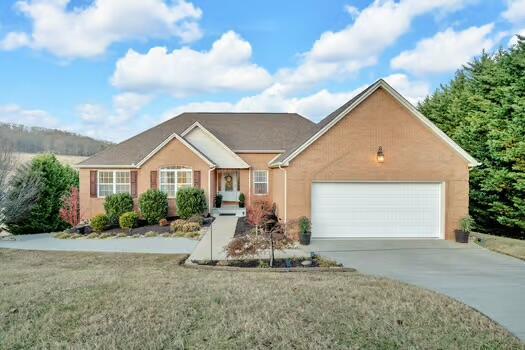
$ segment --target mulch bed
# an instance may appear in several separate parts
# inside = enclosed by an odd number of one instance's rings
[[[143,221],[139,223],[139,227],[133,229],[132,232],[133,235],[140,234],[138,235],[143,235],[149,232],[155,232],[159,234],[166,233],[170,233],[170,226],[171,222],[180,218],[178,217],[172,217],[168,218],[169,224],[166,226],[161,226],[158,224],[152,225],[148,225]],[[103,232],[105,233],[117,234],[125,231],[127,234],[127,230],[124,230],[119,227],[115,227],[105,231]],[[209,227],[215,218],[211,216],[205,218],[202,227]]]
[[[249,233],[254,227],[253,225],[249,224],[247,218],[245,217],[240,217],[238,219],[235,231],[234,237],[237,237],[245,235]]]
[[[342,267],[342,265],[336,262],[315,255],[311,258],[302,257],[292,258],[284,258],[274,259],[273,268],[306,268],[304,269],[313,268],[325,268]],[[269,259],[240,259],[238,260],[192,260],[191,262],[197,265],[214,266],[222,266],[244,268],[269,268]],[[304,261],[311,261],[310,265],[305,266],[301,263]]]

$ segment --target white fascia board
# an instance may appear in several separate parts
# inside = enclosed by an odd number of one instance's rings
[[[282,161],[278,163],[272,164],[272,166],[288,166],[291,160],[301,153],[314,142],[323,135],[336,124],[345,116],[360,104],[380,87],[384,88],[388,92],[439,137],[444,141],[461,156],[467,161],[470,167],[474,167],[481,164],[463,149],[434,124],[424,116],[409,102],[386,82],[382,78],[374,83],[366,93],[361,96],[326,125],[316,133],[292,153]]]
[[[154,155],[157,153],[172,140],[175,138],[183,144],[204,161],[211,167],[215,167],[215,164],[213,163],[206,157],[188,142],[182,138],[182,137],[175,133],[173,133],[160,144],[143,159],[135,167],[140,167],[146,162]]]
[[[185,130],[181,135],[183,137],[187,135],[192,130],[196,127],[200,128],[206,135],[214,140],[224,149],[234,157],[240,164],[240,168],[250,168],[249,164],[248,164],[240,157],[220,140],[212,133],[203,126],[197,121]]]

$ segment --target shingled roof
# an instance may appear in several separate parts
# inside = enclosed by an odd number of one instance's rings
[[[79,167],[114,166],[131,166],[137,164],[174,133],[180,135],[189,127],[197,121],[233,151],[270,151],[283,152],[293,147],[316,129],[316,124],[301,115],[294,113],[183,113],[112,147],[100,152],[78,164]]]

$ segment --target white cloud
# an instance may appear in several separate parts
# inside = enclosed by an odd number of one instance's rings
[[[507,2],[508,6],[506,10],[501,15],[510,22],[514,24],[521,24],[525,22],[525,0],[508,0]]]
[[[16,9],[32,20],[33,28],[32,33],[11,32],[4,38],[2,48],[7,51],[23,46],[28,46],[32,48],[46,50],[57,56],[68,59],[93,57],[103,54],[111,44],[131,39],[178,37],[184,42],[190,42],[200,38],[202,34],[196,21],[201,17],[202,11],[191,3],[181,0],[175,3],[158,0],[96,0],[87,7],[68,8],[70,0],[28,0],[16,2]]]
[[[310,50],[302,55],[302,62],[298,67],[291,69],[283,69],[278,72],[277,79],[284,93],[290,93],[310,87],[321,81],[343,79],[366,67],[372,66],[378,62],[380,54],[387,48],[392,45],[404,34],[409,31],[413,18],[432,12],[457,10],[471,0],[404,0],[397,2],[390,0],[375,0],[371,5],[361,11],[353,23],[342,30],[334,32],[330,31],[323,33]]]
[[[6,105],[0,105],[0,122],[8,123],[21,124],[27,126],[33,126],[51,128],[56,128],[59,124],[58,120],[53,116],[47,112],[43,110],[37,109],[25,109],[18,105],[14,104],[10,104]]]
[[[30,43],[30,39],[27,35],[26,33],[16,32],[11,32],[6,35],[4,39],[0,41],[0,49],[3,50],[13,50],[21,47],[26,46]]]
[[[415,80],[416,81],[412,81],[404,74],[397,73],[399,74],[393,74],[384,78],[384,80],[394,88],[410,102],[415,105],[416,104],[430,94],[430,86],[427,82]]]
[[[67,129],[85,135],[106,140],[119,141],[133,135],[135,133],[148,128],[154,122],[145,116],[140,114],[141,110],[152,101],[153,97],[150,95],[144,95],[130,92],[126,92],[113,96],[112,105],[108,107],[103,105],[88,103],[76,106],[76,114],[78,119],[71,124],[66,126]]]
[[[225,102],[197,102],[184,105],[178,106],[164,113],[163,120],[169,119],[183,112],[283,112],[298,113],[307,117],[315,121],[319,120],[333,111],[349,100],[363,90],[367,86],[361,86],[353,90],[340,92],[333,92],[323,89],[313,94],[300,97],[287,97],[280,93],[279,89],[267,89],[261,93],[256,95],[245,97],[235,103]],[[418,81],[410,81],[406,75],[402,74],[393,74],[384,79],[390,84],[412,103],[416,103],[428,95],[430,91],[430,86],[426,82]]]
[[[344,8],[347,13],[353,18],[356,18],[359,14],[360,12],[358,8],[352,5],[345,5]]]
[[[455,32],[451,27],[442,32],[437,33],[432,37],[419,41],[414,49],[401,52],[399,55],[392,59],[390,64],[392,68],[405,70],[415,74],[440,73],[453,71],[459,68],[470,59],[481,52],[484,49],[491,49],[495,43],[493,39],[489,37],[495,25],[491,23],[478,27],[473,26],[462,31]]]
[[[117,62],[115,71],[112,78],[113,85],[119,88],[131,91],[164,92],[179,97],[205,92],[226,91],[243,91],[258,90],[267,86],[271,83],[271,76],[266,70],[251,62],[252,50],[250,43],[244,40],[233,31],[229,31],[216,40],[209,51],[201,52],[185,47],[168,52],[165,47],[153,47],[145,55],[130,49],[126,55]]]
[[[79,105],[76,109],[78,117],[85,123],[101,123],[107,126],[110,126],[126,122],[137,116],[143,107],[152,101],[152,96],[128,92],[113,96],[112,109],[109,109],[102,105],[88,103]]]

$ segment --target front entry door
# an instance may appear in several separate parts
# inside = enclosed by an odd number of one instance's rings
[[[223,197],[223,201],[238,201],[239,194],[238,181],[238,176],[237,171],[223,171],[221,175],[221,189],[220,193],[221,193]]]

